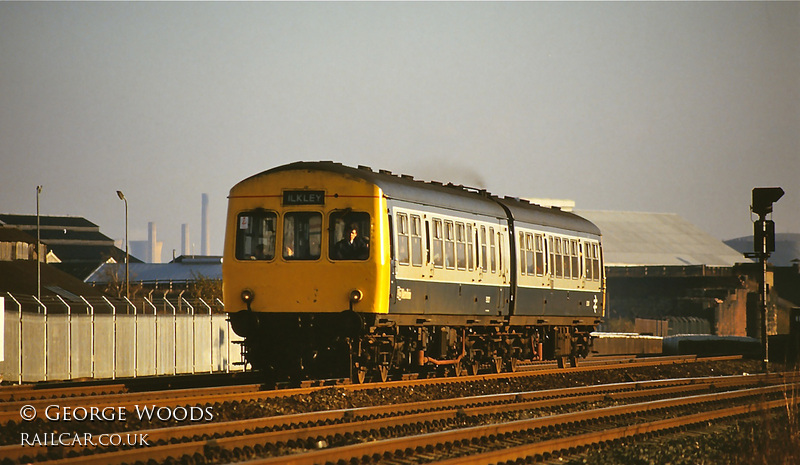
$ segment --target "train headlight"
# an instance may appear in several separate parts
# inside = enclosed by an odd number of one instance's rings
[[[244,289],[241,293],[241,298],[244,303],[249,307],[252,302],[253,302],[254,298],[254,294],[252,290],[248,289]]]
[[[363,294],[361,290],[356,289],[350,292],[350,303],[353,304],[360,302],[363,298]]]

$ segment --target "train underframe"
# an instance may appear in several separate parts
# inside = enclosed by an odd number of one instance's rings
[[[593,319],[557,318],[548,320],[528,318],[497,319],[462,316],[375,315],[352,312],[305,314],[283,314],[243,311],[229,315],[234,331],[244,338],[242,349],[245,360],[251,367],[264,373],[268,382],[350,378],[353,382],[386,381],[407,374],[454,376],[492,372],[515,372],[520,362],[547,360],[557,360],[561,366],[587,356],[591,349],[591,333],[598,322]]]

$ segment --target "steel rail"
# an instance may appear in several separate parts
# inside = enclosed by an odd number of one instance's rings
[[[82,386],[59,388],[40,388],[35,385],[17,385],[0,387],[0,408],[4,403],[28,399],[34,400],[38,399],[55,398],[60,398],[65,395],[70,396],[82,396],[116,394],[126,393],[127,389],[125,385],[117,383],[115,384],[105,384],[90,386]]]
[[[537,456],[584,448],[608,442],[646,434],[650,434],[740,415],[748,415],[758,412],[780,408],[786,408],[787,404],[786,398],[754,404],[742,405],[719,410],[714,410],[633,425],[626,426],[568,437],[550,440],[482,453],[462,456],[437,462],[438,465],[483,465],[500,463],[522,459],[533,456]],[[795,403],[800,403],[800,399],[796,399]]]
[[[453,409],[470,409],[470,414],[493,413],[503,410],[496,405],[506,405],[506,411],[530,408],[539,408],[561,404],[573,404],[601,400],[613,392],[612,396],[622,398],[654,396],[689,390],[700,391],[715,386],[740,386],[767,382],[771,379],[781,380],[773,375],[757,375],[753,376],[736,376],[705,378],[698,381],[687,378],[668,380],[660,380],[577,387],[543,391],[535,391],[476,396],[449,399],[313,412],[234,421],[209,423],[136,431],[141,434],[147,434],[150,441],[166,441],[179,437],[201,437],[205,435],[232,434],[263,428],[292,430],[272,439],[293,440],[304,439],[309,434],[307,429],[292,428],[301,425],[318,425],[323,423],[354,421],[360,418],[371,418],[392,415],[396,418],[412,413],[429,412],[428,418],[417,418],[418,421],[430,421],[454,418]],[[30,453],[31,449],[18,445],[0,446],[0,456],[19,459]],[[430,412],[441,412],[450,409],[450,413],[431,414]],[[79,450],[90,447],[77,446],[70,450]],[[377,427],[394,425],[396,421],[391,422]],[[354,429],[351,422],[349,429]]]
[[[321,386],[280,390],[261,391],[258,384],[249,385],[158,391],[150,391],[146,393],[128,393],[87,396],[78,396],[58,398],[58,406],[99,406],[132,407],[141,402],[157,402],[164,406],[186,405],[199,402],[252,401],[302,394],[307,394],[331,387]],[[460,382],[469,382],[553,374],[592,371],[607,369],[608,365],[602,364],[586,367],[491,374],[450,378],[437,378],[408,381],[394,381],[385,383],[349,384],[338,386],[343,389],[354,391],[381,388],[433,385]],[[0,424],[19,419],[19,409],[30,404],[37,409],[46,408],[51,402],[47,399],[33,399],[29,401],[16,401],[0,402]],[[697,359],[690,357],[659,357],[626,364],[625,368],[642,367],[663,364],[664,359],[677,363],[691,363],[697,361],[732,360],[742,358],[738,356]],[[218,389],[220,394],[211,394],[214,389]],[[253,394],[248,396],[240,396],[248,392]],[[621,365],[612,364],[615,368]],[[54,396],[60,394],[53,391]]]
[[[227,422],[222,422],[138,431],[147,435],[150,441],[167,441],[178,438],[211,436],[215,434],[239,434],[259,428],[273,428],[280,425],[282,430],[234,437],[224,437],[211,440],[215,446],[231,448],[292,441],[307,441],[313,438],[341,435],[357,432],[417,424],[452,421],[459,415],[474,416],[509,412],[560,405],[571,405],[588,402],[596,402],[608,398],[657,397],[689,390],[695,393],[723,385],[749,385],[766,382],[764,376],[740,376],[709,379],[693,384],[687,383],[687,379],[678,379],[669,387],[665,381],[626,383],[592,387],[571,388],[560,390],[505,394],[403,404],[300,414]],[[118,463],[150,459],[163,460],[170,457],[203,453],[207,441],[203,440],[199,442],[160,445],[143,449],[131,449],[114,453],[112,459]],[[102,454],[62,462],[72,464],[93,462],[99,459],[111,464],[112,456]],[[15,456],[24,451],[14,450],[9,446],[0,450],[5,456]],[[287,429],[299,425],[310,425],[302,429]],[[386,414],[395,414],[389,418],[374,418]],[[335,421],[340,423],[332,425],[323,423]],[[363,421],[355,421],[359,418],[369,418]],[[540,400],[528,400],[537,396]],[[642,386],[651,385],[650,390]]]
[[[484,437],[540,428],[595,420],[599,418],[627,415],[673,407],[698,404],[751,396],[760,396],[770,393],[783,391],[786,386],[772,386],[718,394],[709,394],[648,402],[558,415],[533,419],[520,420],[506,423],[480,426],[377,441],[299,454],[286,455],[251,461],[249,465],[269,465],[273,464],[300,465],[310,465],[318,463],[345,461],[366,456],[379,456],[396,451],[414,450],[420,447],[456,442],[477,437]],[[778,405],[786,405],[786,400],[779,400]]]
[[[4,424],[9,421],[20,421],[20,408],[31,406],[37,410],[44,409],[51,405],[57,405],[61,407],[120,407],[131,408],[140,404],[151,404],[156,403],[160,406],[172,406],[219,401],[242,400],[248,400],[247,395],[260,392],[264,393],[269,391],[259,391],[261,386],[256,384],[243,385],[171,390],[131,393],[107,394],[87,396],[54,397],[43,399],[17,400],[0,402],[0,424]]]

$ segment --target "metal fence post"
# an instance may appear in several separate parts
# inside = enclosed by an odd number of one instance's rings
[[[19,301],[9,292],[6,294],[17,304],[18,308],[18,384],[22,384],[23,372],[23,361],[22,353],[23,345],[23,326],[22,307]],[[3,314],[3,319],[5,316]]]
[[[158,324],[157,309],[155,305],[148,298],[144,297],[144,301],[151,306],[154,312],[154,345],[153,343],[154,351],[154,375],[158,375]]]
[[[67,358],[68,379],[73,379],[72,368],[72,353],[71,349],[72,335],[72,321],[71,308],[64,300],[60,295],[55,295],[67,309],[67,322],[68,326],[67,337]]]
[[[230,347],[231,343],[230,332],[231,328],[230,327],[230,321],[226,318],[226,357],[225,369],[226,373],[230,372],[231,359],[230,356]],[[218,298],[216,298],[216,302],[217,301],[224,311],[224,303]]]
[[[114,305],[103,295],[103,300],[111,307],[112,311],[112,329],[113,327],[112,336],[112,379],[116,379],[116,332],[117,328],[116,321],[116,309]]]
[[[177,339],[177,319],[176,308],[167,299],[165,294],[164,298],[164,302],[172,309],[173,315],[173,368],[173,374],[177,374],[177,345],[176,347]]]
[[[210,369],[210,373],[214,373],[213,354],[213,350],[214,346],[213,341],[213,325],[212,310],[211,306],[206,303],[201,297],[197,299],[208,309],[209,315],[209,324],[210,328],[209,335],[210,335],[209,342],[210,354],[209,358],[210,366],[209,364]]]
[[[189,308],[191,316],[191,340],[192,360],[191,373],[194,374],[196,366],[196,348],[195,325],[195,312],[194,308],[185,298],[181,297],[182,302]]]
[[[43,374],[44,372],[44,380],[47,381],[47,365],[48,357],[47,359],[48,349],[48,337],[47,339],[48,331],[47,325],[48,321],[47,308],[36,296],[32,296],[35,301],[43,308],[44,318],[44,339],[43,343],[44,351],[43,355],[44,365]],[[22,354],[19,355],[22,356]]]
[[[90,330],[91,352],[91,373],[93,379],[95,376],[95,326],[94,311],[93,306],[85,299],[82,295],[81,298],[86,304],[90,312],[91,332]]]
[[[134,378],[136,378],[138,374],[138,318],[137,307],[130,301],[128,297],[125,297],[125,299],[129,305],[133,308],[134,314],[134,351],[133,356],[134,374]]]

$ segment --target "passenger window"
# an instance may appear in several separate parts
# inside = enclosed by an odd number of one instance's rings
[[[456,265],[459,270],[466,270],[467,264],[467,244],[466,228],[463,223],[456,223]]]
[[[277,214],[273,212],[269,212],[262,210],[253,211],[240,213],[238,217],[238,225],[236,239],[236,258],[239,260],[272,260],[275,256],[276,234]]]
[[[496,273],[497,269],[497,265],[496,246],[494,228],[490,227],[489,230],[489,237],[490,245],[489,243],[490,253],[490,265],[492,273]]]
[[[519,265],[520,273],[523,275],[527,274],[526,255],[525,233],[521,232],[519,234],[519,247],[520,267]]]
[[[570,240],[571,255],[572,269],[572,279],[578,279],[580,274],[579,261],[578,246],[578,242],[575,240]]]
[[[468,270],[473,272],[475,268],[474,253],[474,245],[473,226],[468,224],[466,233],[467,237],[467,252]]]
[[[411,215],[411,261],[413,266],[422,266],[422,243],[421,220],[419,216],[415,215]]]
[[[533,234],[527,233],[525,237],[525,241],[526,247],[525,246],[526,264],[526,271],[528,275],[535,275],[535,262],[534,253]]]
[[[314,212],[291,212],[284,215],[283,236],[283,258],[287,260],[315,260],[320,258],[321,244],[322,214]]]
[[[442,220],[438,219],[433,219],[433,262],[434,266],[439,268],[443,267],[443,241]]]
[[[600,281],[600,265],[598,244],[592,243],[585,243],[586,257],[586,280]]]
[[[540,234],[535,234],[535,245],[536,267],[536,273],[539,277],[544,275],[544,259],[543,236]]]
[[[563,261],[562,242],[561,238],[555,238],[555,274],[557,278],[563,278]]]
[[[328,230],[329,240],[329,259],[334,260],[365,260],[369,258],[370,248],[370,232],[371,228],[370,215],[365,212],[356,212],[349,210],[343,210],[330,213]]]
[[[486,230],[485,226],[480,226],[480,242],[481,256],[480,258],[482,271],[486,272],[488,271],[487,262],[487,249]]]
[[[449,269],[455,268],[455,246],[454,225],[452,221],[445,221],[445,267]]]
[[[547,268],[548,275],[552,277],[554,274],[555,262],[556,262],[555,258],[555,254],[554,239],[552,236],[548,236],[548,252],[549,260]]]
[[[408,265],[410,262],[409,246],[410,238],[408,220],[408,216],[404,213],[398,213],[396,216],[397,220],[397,224],[396,228],[397,232],[398,262],[403,265]]]
[[[504,238],[502,233],[498,231],[497,236],[499,265],[498,269],[501,274],[505,271],[503,259],[504,257]]]

